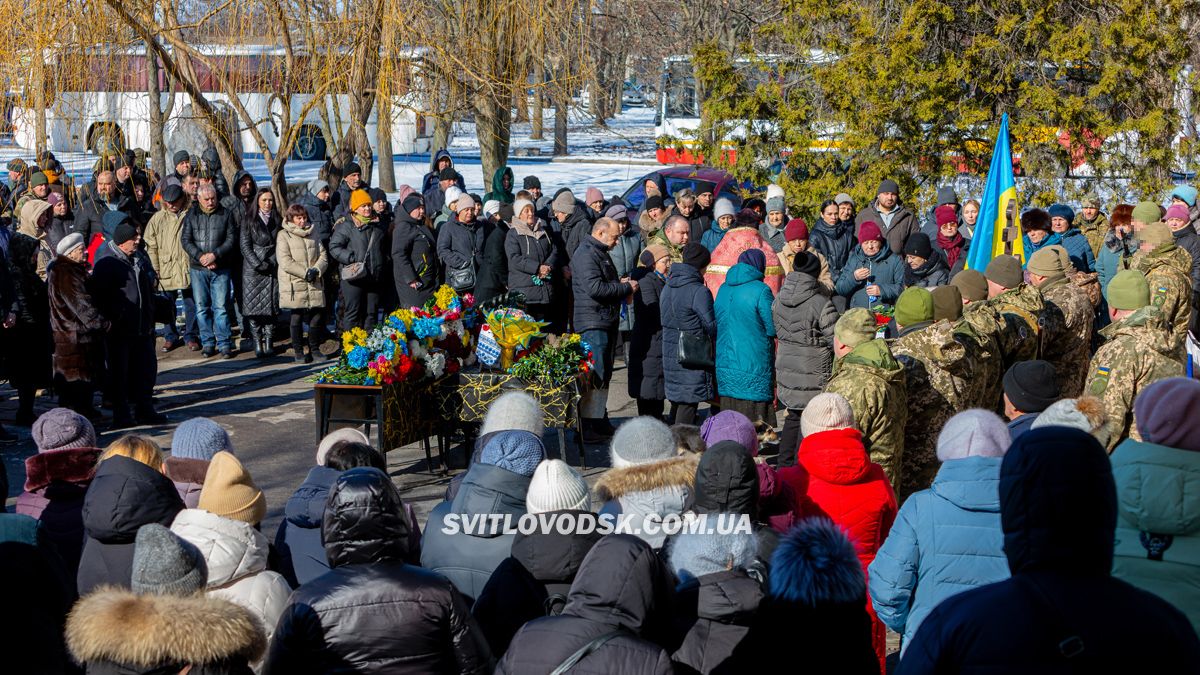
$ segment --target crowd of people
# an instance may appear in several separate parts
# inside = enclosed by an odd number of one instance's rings
[[[902,636],[898,672],[1139,664],[1144,651],[1181,668],[1200,667],[1196,490],[1200,384],[1184,377],[1197,330],[1200,210],[1192,187],[1176,186],[1166,208],[1148,200],[1104,213],[1096,200],[1021,213],[1023,255],[995,255],[983,270],[965,268],[981,209],[943,187],[927,219],[908,209],[891,179],[862,210],[844,193],[822,204],[812,226],[791,211],[778,185],[739,205],[703,180],[671,192],[659,174],[646,177],[641,205],[565,188],[543,195],[539,178],[497,169],[483,198],[468,193],[450,155],[438,152],[420,186],[403,186],[395,206],[350,162],[285,209],[245,171],[226,184],[215,156],[177,153],[173,172],[157,177],[136,154],[104,150],[91,184],[73,186],[52,156],[10,163],[0,250],[0,315],[22,352],[6,364],[40,453],[28,459],[25,491],[2,531],[20,590],[48,597],[25,628],[46,664],[31,671],[195,672],[735,672],[776,663],[779,640],[808,640],[817,669],[884,672],[888,628]],[[579,407],[584,442],[608,445],[610,466],[591,488],[568,464],[547,457],[541,408],[527,394],[505,394],[488,411],[466,472],[455,478],[423,528],[364,435],[344,429],[325,439],[272,540],[260,531],[266,501],[219,425],[199,418],[178,425],[168,457],[146,437],[128,436],[96,449],[94,391],[102,385],[117,428],[164,421],[152,406],[157,324],[164,325],[161,348],[236,356],[235,331],[261,356],[270,356],[286,308],[295,360],[312,362],[334,317],[339,328],[370,327],[384,310],[422,304],[443,282],[483,303],[505,295],[557,332],[579,332],[595,363]],[[633,532],[514,533],[495,523],[470,531],[449,526],[476,517],[554,514],[625,518]],[[681,514],[746,516],[753,532],[664,532],[661,523]],[[608,389],[620,353],[638,415],[617,427],[609,418]],[[33,421],[33,397],[52,382],[61,406]]]

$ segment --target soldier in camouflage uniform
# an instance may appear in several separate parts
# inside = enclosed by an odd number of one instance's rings
[[[904,449],[904,430],[908,411],[903,369],[893,356],[885,340],[875,339],[876,329],[873,315],[865,308],[852,308],[836,322],[834,342],[835,360],[832,376],[823,391],[840,394],[848,400],[854,412],[857,427],[862,432],[864,443],[872,461],[881,465],[895,488],[898,484]]]
[[[1081,209],[1076,216],[1073,223],[1086,237],[1093,251],[1093,255],[1098,258],[1105,238],[1109,230],[1109,220],[1101,210],[1101,201],[1095,197],[1089,197],[1081,201]]]
[[[963,343],[970,355],[976,369],[972,379],[974,386],[964,397],[963,404],[965,408],[977,407],[995,411],[1002,411],[1002,390],[1003,360],[1000,348],[1000,317],[987,302],[987,282],[983,275],[975,270],[964,270],[956,275],[951,284],[959,290],[965,303],[961,319],[954,329],[964,338]]]
[[[1045,324],[1045,307],[1041,292],[1024,282],[1024,277],[1020,262],[1013,256],[1001,255],[994,258],[987,267],[985,273],[989,289],[988,305],[998,314],[1000,327],[1000,349],[1003,360],[1002,373],[1015,363],[1040,358],[1043,346],[1043,331]]]
[[[896,303],[895,318],[900,334],[891,344],[892,353],[904,368],[908,409],[898,497],[902,500],[912,493],[929,487],[940,466],[936,451],[937,433],[953,415],[965,408],[964,403],[978,376],[965,342],[969,339],[957,334],[952,323],[947,320],[934,322],[933,296],[926,288],[912,287],[903,292]]]
[[[1090,376],[1084,392],[1103,401],[1106,418],[1105,427],[1099,438],[1110,453],[1125,437],[1141,441],[1134,417],[1134,402],[1137,396],[1156,380],[1184,375],[1184,365],[1176,358],[1171,336],[1159,308],[1151,304],[1152,291],[1144,274],[1134,270],[1124,270],[1117,274],[1108,286],[1109,315],[1113,322],[1099,332],[1106,341],[1095,354],[1089,367]]]
[[[1133,258],[1129,267],[1145,274],[1151,293],[1150,303],[1160,310],[1178,360],[1183,360],[1188,325],[1192,311],[1191,256],[1187,251],[1175,245],[1175,239],[1168,226],[1161,222],[1146,225],[1139,234],[1140,249]]]
[[[1060,392],[1063,398],[1074,398],[1080,395],[1087,376],[1095,311],[1087,292],[1070,281],[1067,275],[1072,269],[1068,252],[1063,246],[1053,245],[1039,250],[1031,257],[1027,267],[1033,284],[1044,296],[1046,313],[1042,357],[1055,367]]]

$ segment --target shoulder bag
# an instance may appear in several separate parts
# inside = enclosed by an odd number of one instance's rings
[[[715,368],[714,346],[711,337],[703,332],[687,331],[680,329],[677,353],[677,362],[684,368],[696,370],[707,370]],[[673,310],[673,316],[678,324],[677,312]]]

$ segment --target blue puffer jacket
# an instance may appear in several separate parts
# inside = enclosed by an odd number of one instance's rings
[[[1091,272],[1095,270],[1096,261],[1089,242],[1083,232],[1077,228],[1073,227],[1062,233],[1061,245],[1065,247],[1076,270],[1083,272]]]
[[[278,527],[274,544],[278,558],[277,569],[294,589],[328,572],[330,568],[321,538],[321,525],[329,492],[341,472],[328,467],[318,466],[312,468],[305,479],[286,502],[283,519]]]
[[[886,540],[868,569],[869,593],[878,617],[891,629],[902,634],[902,649],[907,647],[921,623],[934,608],[945,599],[960,592],[1008,578],[1009,570],[1003,547],[998,486],[1002,458],[972,456],[943,463],[929,489],[915,493],[903,504]]]
[[[1042,240],[1041,244],[1034,244],[1027,233],[1023,235],[1023,248],[1025,259],[1023,266],[1024,267],[1035,252],[1043,248],[1053,245],[1062,245],[1062,234],[1051,232]]]
[[[677,403],[695,403],[710,400],[714,393],[713,372],[685,368],[678,364],[678,347],[681,332],[703,333],[716,338],[716,324],[712,297],[705,285],[700,271],[688,264],[679,263],[672,266],[666,286],[662,292],[659,303],[662,326],[662,359],[666,394],[667,400]]]
[[[700,242],[710,253],[714,251],[720,243],[728,230],[721,229],[715,217],[711,223],[709,229],[703,233]]]
[[[892,253],[887,244],[874,256],[869,257],[863,252],[861,245],[854,248],[835,282],[837,294],[850,298],[849,306],[869,308],[868,296],[865,290],[867,286],[873,283],[880,287],[881,295],[879,302],[890,305],[894,303],[904,288],[904,268],[906,264],[902,257]],[[864,267],[872,270],[872,276],[860,281],[854,278],[854,271]]]
[[[717,336],[716,353],[720,355],[716,362],[716,377],[719,395],[748,401],[769,401],[773,398],[772,375],[773,340],[775,333],[772,312],[773,294],[763,280],[764,274],[747,263],[738,263],[730,269],[714,303],[714,310],[717,322]]]
[[[1099,276],[1098,280],[1103,294],[1106,300],[1108,283],[1124,268],[1125,259],[1131,257],[1135,251],[1129,239],[1119,239],[1114,232],[1110,230],[1106,235],[1096,263],[1096,270]]]

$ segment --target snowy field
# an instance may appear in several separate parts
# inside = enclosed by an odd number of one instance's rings
[[[621,193],[638,178],[656,169],[653,129],[654,110],[650,108],[629,108],[611,121],[607,129],[595,126],[590,119],[573,112],[568,127],[568,146],[572,155],[551,160],[553,124],[553,110],[545,111],[545,141],[529,141],[529,123],[514,124],[509,166],[514,170],[515,190],[520,190],[523,178],[528,175],[538,175],[545,192],[551,193],[563,186],[569,187],[581,198],[586,187],[595,186],[607,197]],[[449,150],[454,157],[456,167],[463,175],[469,191],[482,195],[490,189],[490,177],[483,177],[474,123],[464,122],[456,125]],[[397,185],[418,185],[429,168],[427,157],[396,156],[394,160]],[[96,156],[86,153],[55,152],[55,156],[78,183],[89,181]],[[323,162],[305,162],[290,160],[285,168],[288,183],[305,182],[316,177]],[[269,176],[264,159],[249,156],[242,162],[261,185]],[[0,165],[17,156],[29,161],[34,154],[32,150],[9,145],[0,147]],[[528,156],[533,151],[541,156]]]

